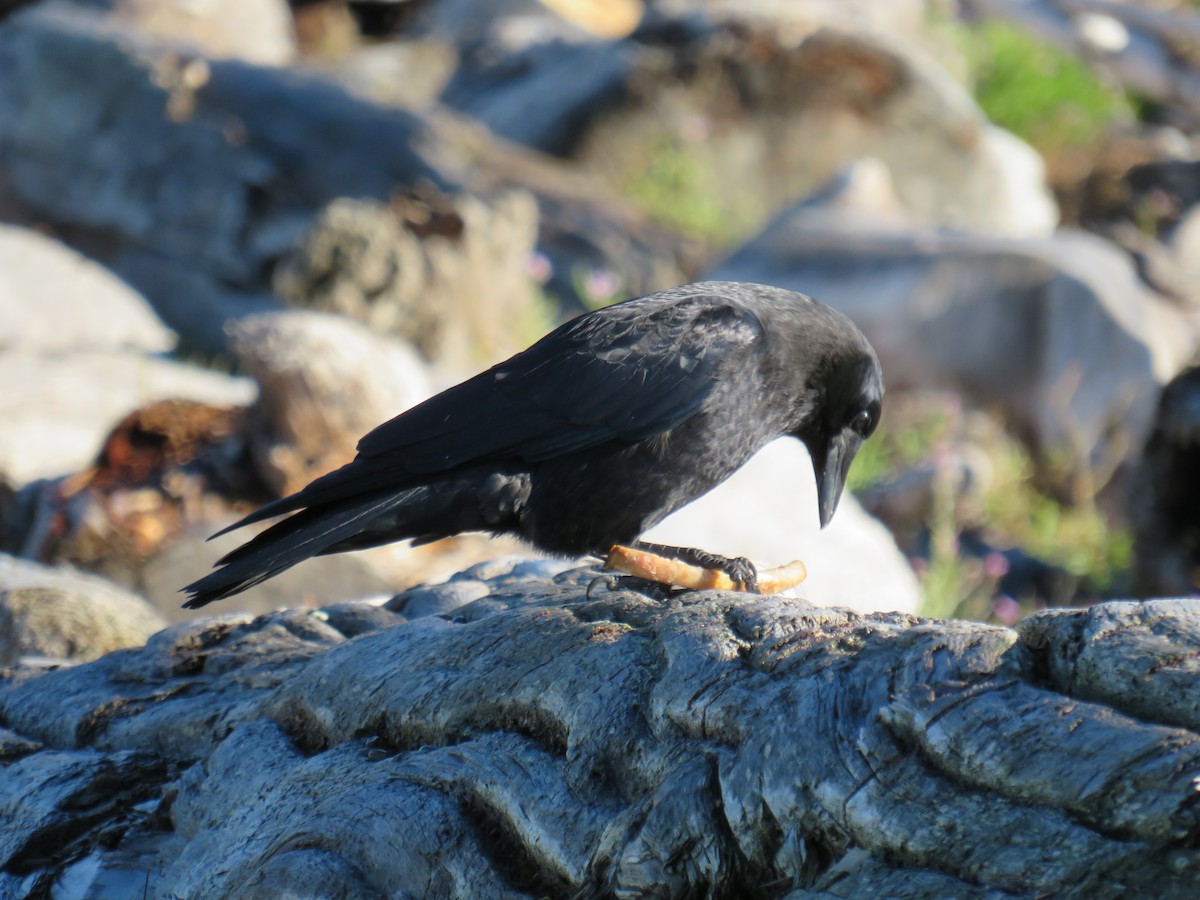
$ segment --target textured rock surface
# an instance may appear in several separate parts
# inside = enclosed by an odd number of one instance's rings
[[[1074,894],[1116,898],[1132,883],[1151,896],[1191,897],[1200,874],[1200,735],[1194,662],[1200,603],[1119,603],[1039,615],[1014,630],[814,607],[803,601],[707,592],[648,597],[628,581],[609,591],[592,570],[553,571],[536,565],[478,567],[440,617],[413,595],[386,608],[344,603],[328,610],[202,620],[162,631],[144,647],[69,669],[15,669],[0,682],[0,811],[8,825],[0,842],[0,892],[44,891],[60,873],[85,897],[135,893],[150,896],[476,896],[761,894],[795,887],[796,896]]]

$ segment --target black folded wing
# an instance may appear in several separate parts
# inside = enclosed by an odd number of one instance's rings
[[[294,510],[418,482],[425,476],[488,462],[532,464],[613,440],[638,441],[666,432],[697,413],[726,370],[746,365],[763,333],[755,315],[729,299],[707,294],[681,297],[660,295],[631,301],[591,313],[563,325],[520,354],[429,399],[374,429],[359,441],[357,459],[294,494],[261,508],[231,528]]]

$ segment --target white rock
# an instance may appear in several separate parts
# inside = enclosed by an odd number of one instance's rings
[[[92,5],[108,9],[115,24],[132,27],[146,37],[191,45],[210,58],[236,58],[262,65],[285,65],[295,60],[297,49],[290,8],[284,0],[91,0]]]
[[[145,299],[110,272],[57,241],[27,229],[0,224],[0,352],[9,349],[50,352],[84,349],[136,348],[152,352],[167,351],[175,345],[174,334],[161,323]]]
[[[772,442],[722,485],[672,515],[644,535],[645,540],[703,549],[729,556],[745,556],[768,568],[799,558],[805,562],[809,576],[793,593],[820,605],[849,607],[861,611],[917,611],[922,597],[916,577],[886,528],[862,509],[850,494],[844,494],[837,513],[824,531],[819,528],[815,482],[808,454],[800,442],[789,438]]]

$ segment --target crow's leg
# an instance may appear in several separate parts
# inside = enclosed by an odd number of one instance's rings
[[[745,592],[759,593],[758,574],[755,565],[744,557],[730,558],[695,548],[678,547],[640,541],[636,541],[630,546],[632,550],[664,560],[680,562],[710,572],[720,572],[725,574],[733,584],[734,589]],[[712,586],[710,582],[698,584],[684,584],[685,587]],[[654,575],[645,576],[655,581]]]

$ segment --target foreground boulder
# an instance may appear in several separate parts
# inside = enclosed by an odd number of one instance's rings
[[[664,596],[578,568],[547,579],[535,562],[443,585],[441,615],[427,588],[381,607],[363,604],[198,621],[168,628],[137,649],[72,668],[14,670],[0,682],[0,896],[61,890],[73,896],[686,896],[705,895],[874,896],[1119,895],[1131,884],[1156,897],[1193,897],[1200,872],[1200,700],[1193,664],[1200,641],[1200,603],[1164,601],[1045,612],[1011,629],[815,607],[803,600],[702,592]]]

